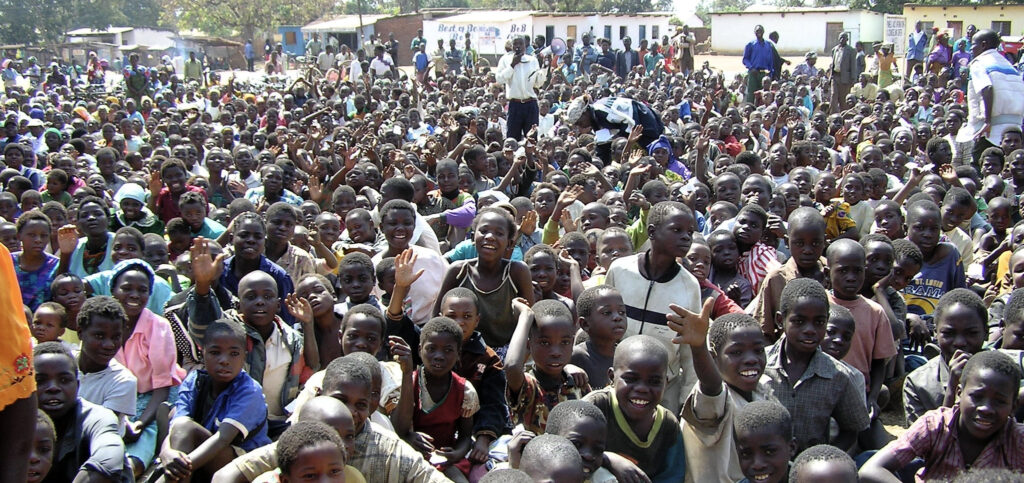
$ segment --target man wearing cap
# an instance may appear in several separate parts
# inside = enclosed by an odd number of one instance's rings
[[[743,64],[748,70],[745,100],[750,103],[754,103],[754,94],[763,88],[762,80],[764,76],[771,74],[773,69],[774,51],[770,43],[764,39],[764,26],[757,25],[754,32],[756,39],[748,43],[745,48],[743,58]]]
[[[793,77],[802,75],[810,77],[814,77],[818,75],[820,71],[819,69],[815,67],[817,56],[816,52],[807,52],[805,55],[805,62],[796,66],[793,71]]]
[[[849,33],[844,32],[839,35],[839,44],[832,49],[832,64],[829,70],[832,90],[830,105],[830,113],[836,113],[843,110],[843,103],[856,80],[856,52],[849,44]]]
[[[521,140],[531,128],[539,123],[539,109],[535,89],[540,88],[548,78],[541,70],[537,59],[533,56],[524,54],[526,41],[522,36],[514,36],[512,43],[512,52],[506,53],[498,62],[495,72],[495,78],[498,83],[505,85],[505,94],[508,101],[507,128],[506,136]]]

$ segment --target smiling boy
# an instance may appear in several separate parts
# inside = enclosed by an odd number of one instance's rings
[[[679,423],[675,415],[659,404],[666,385],[665,373],[667,368],[668,352],[660,340],[650,336],[638,335],[623,340],[616,348],[613,367],[608,370],[612,386],[589,393],[584,399],[595,404],[612,424],[608,425],[608,443],[605,451],[616,453],[629,459],[645,472],[652,482],[679,482],[686,474],[685,454]]]

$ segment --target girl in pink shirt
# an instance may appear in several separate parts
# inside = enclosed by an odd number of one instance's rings
[[[136,376],[138,383],[137,413],[125,427],[126,449],[136,476],[141,475],[154,459],[157,439],[156,412],[162,402],[174,400],[172,393],[185,377],[185,371],[176,363],[176,352],[172,330],[167,320],[146,309],[154,281],[154,273],[147,263],[139,259],[128,259],[116,264],[111,282],[111,293],[123,306],[128,319],[124,333],[129,334],[115,357]]]

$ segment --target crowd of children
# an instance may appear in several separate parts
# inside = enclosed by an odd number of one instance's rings
[[[1024,339],[1024,136],[1019,126],[1002,130],[997,145],[976,153],[955,136],[967,113],[961,83],[942,72],[830,108],[822,78],[781,74],[746,104],[742,85],[710,70],[645,75],[640,65],[623,79],[597,69],[568,83],[556,74],[541,88],[544,128],[505,138],[506,94],[491,71],[421,80],[359,77],[252,93],[233,83],[201,92],[186,86],[141,99],[78,99],[62,88],[27,93],[8,86],[2,98],[0,259],[14,266],[8,288],[18,286],[34,348],[15,363],[37,381],[38,416],[32,438],[28,481],[186,481],[513,482],[658,482],[903,481],[983,477],[985,471],[1024,471],[1024,411],[1020,409]],[[41,144],[21,117],[41,120],[62,142]],[[634,117],[608,110],[626,102]]]

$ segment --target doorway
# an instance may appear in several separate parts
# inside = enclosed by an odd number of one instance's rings
[[[844,24],[841,22],[827,22],[826,26],[825,53],[831,55],[832,49],[839,44],[838,37],[844,30]]]

